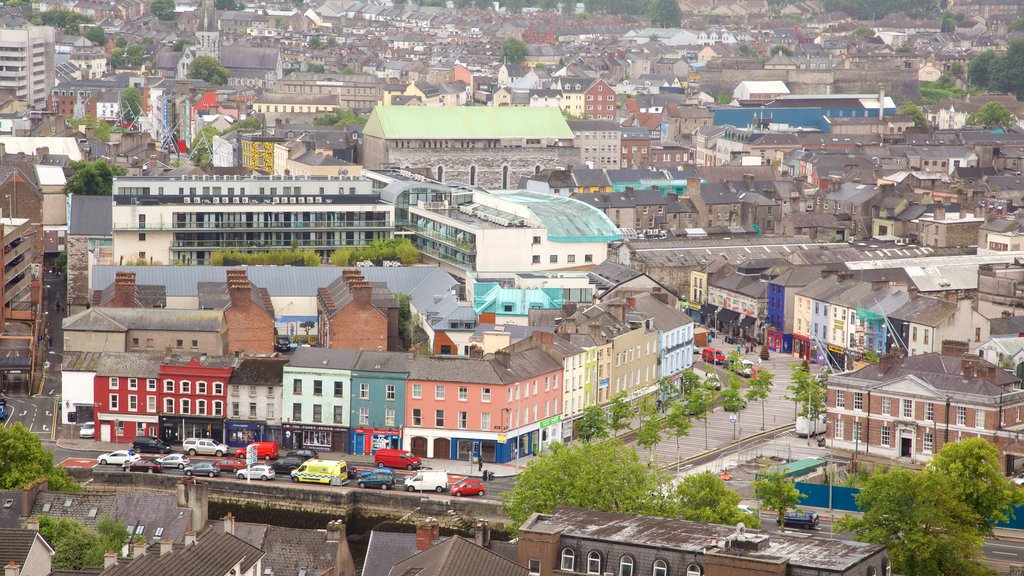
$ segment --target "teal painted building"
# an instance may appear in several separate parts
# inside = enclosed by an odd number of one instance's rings
[[[473,287],[473,301],[474,309],[478,317],[492,312],[495,316],[495,323],[505,323],[498,320],[503,317],[528,317],[530,309],[561,309],[564,302],[564,290],[560,288],[507,288],[496,282],[477,282]]]
[[[355,454],[372,454],[380,448],[401,448],[405,409],[406,387],[408,376],[408,354],[396,352],[361,351],[351,373],[351,391],[349,395],[351,408],[351,444],[348,452]]]

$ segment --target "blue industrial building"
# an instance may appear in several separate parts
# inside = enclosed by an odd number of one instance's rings
[[[782,96],[772,100],[763,102],[746,101],[738,106],[713,107],[714,125],[719,126],[753,127],[759,129],[768,129],[772,127],[783,127],[791,129],[815,129],[829,134],[831,130],[831,118],[862,118],[879,116],[879,95],[825,95],[819,96],[797,95]],[[883,116],[896,114],[897,110],[893,99],[881,95],[884,102]]]

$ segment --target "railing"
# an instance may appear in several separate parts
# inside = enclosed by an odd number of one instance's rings
[[[418,247],[421,253],[429,256],[452,264],[462,269],[471,269],[475,267],[475,262],[469,262],[458,259],[434,249],[425,247]]]
[[[278,248],[292,248],[292,240],[271,240],[261,241],[239,240],[222,240],[175,240],[172,244],[171,250],[210,249],[217,250],[237,248],[241,249],[254,250]],[[317,240],[300,240],[299,244],[301,248],[335,248],[348,247],[357,248],[364,244],[356,244],[344,239],[319,239]]]
[[[394,226],[389,220],[356,220],[354,221],[317,222],[300,221],[286,222],[181,222],[168,223],[162,222],[140,224],[119,222],[113,225],[113,230],[134,231],[144,232],[151,231],[233,230],[280,230],[301,229],[334,230],[371,229],[388,229]]]
[[[476,254],[476,245],[466,241],[448,235],[442,234],[418,227],[414,227],[417,235],[435,240],[446,244],[462,252],[469,254]]]

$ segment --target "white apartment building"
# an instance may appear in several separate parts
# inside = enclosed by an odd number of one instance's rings
[[[390,238],[394,231],[394,206],[382,202],[368,179],[348,177],[247,176],[243,177],[186,176],[182,177],[115,177],[113,191],[113,263],[127,264],[143,261],[149,264],[170,263],[209,264],[213,253],[221,250],[263,251],[294,246],[314,249],[326,258],[337,248],[364,245],[374,240]]]
[[[26,26],[18,29],[0,28],[0,57],[3,61],[0,71],[0,89],[13,89],[17,99],[27,101],[31,107],[38,110],[45,108],[47,98],[55,84],[55,61],[54,28],[47,26]]]

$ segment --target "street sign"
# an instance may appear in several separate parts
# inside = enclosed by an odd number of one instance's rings
[[[257,447],[254,443],[248,445],[246,449],[246,460],[247,468],[251,468],[257,461]]]

